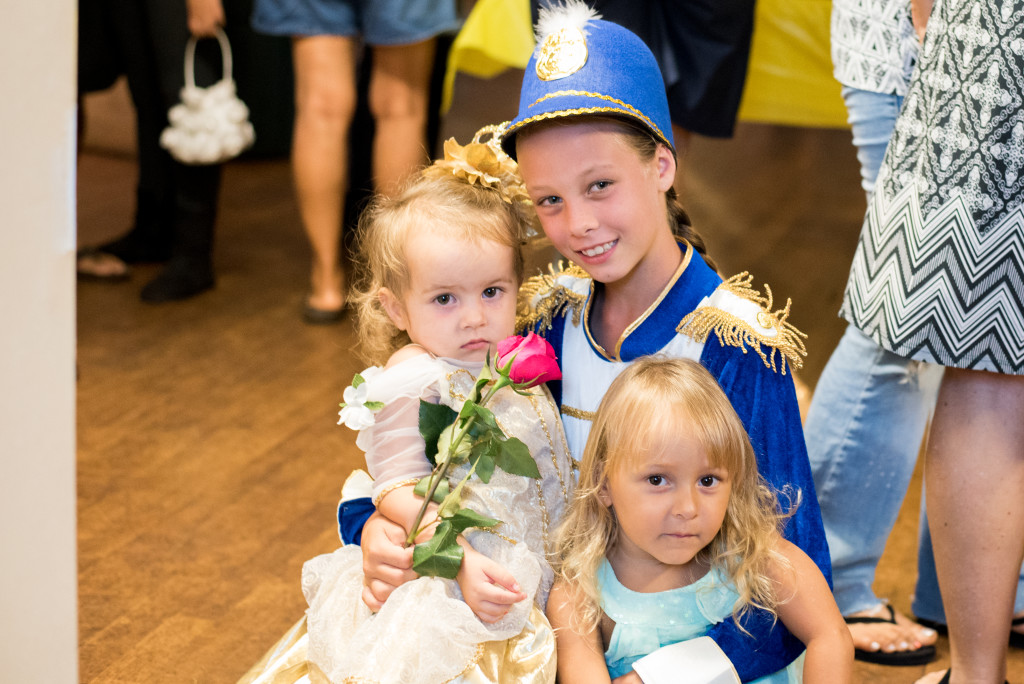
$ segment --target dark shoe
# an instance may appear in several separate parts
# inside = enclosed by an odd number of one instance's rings
[[[1024,616],[1020,616],[1012,619],[1011,624],[1011,630],[1009,634],[1009,646],[1015,648],[1024,649],[1024,633],[1012,630],[1012,627],[1024,625]],[[948,628],[946,624],[926,619],[919,618],[915,618],[916,622],[924,626],[932,629],[942,635],[948,635]]]
[[[302,316],[304,321],[309,324],[316,325],[328,325],[340,322],[345,316],[347,312],[347,306],[343,306],[339,309],[335,310],[320,309],[309,305],[308,300],[303,304]]]
[[[950,680],[951,672],[951,668],[947,669],[945,674],[941,680],[939,680],[938,684],[949,684]],[[1008,684],[1008,681],[1004,681],[1004,684]]]
[[[96,247],[83,247],[76,252],[76,272],[79,280],[101,282],[122,282],[130,278],[130,269],[124,261],[115,255],[103,251]]]
[[[143,301],[149,303],[159,303],[186,299],[190,298],[214,287],[214,277],[212,267],[209,263],[187,259],[177,258],[171,260],[156,278],[143,287],[140,296]]]
[[[119,238],[103,244],[98,248],[101,252],[115,256],[127,264],[146,263],[159,263],[167,261],[171,256],[170,244],[166,238],[153,235],[145,236],[142,230],[135,228]]]
[[[1024,616],[1020,616],[1012,619],[1011,624],[1011,629],[1009,637],[1009,646],[1020,649],[1024,649],[1024,633],[1012,630],[1013,627],[1024,625]]]
[[[948,636],[948,629],[947,624],[923,618],[915,617],[915,621],[922,626],[932,629],[941,635]]]
[[[915,666],[925,664],[935,659],[936,651],[934,645],[924,645],[916,649],[890,652],[879,651],[868,651],[855,648],[855,658],[864,662],[893,666]],[[846,624],[884,623],[897,624],[895,618],[895,612],[891,605],[884,604],[889,613],[889,618],[879,617],[844,617]]]

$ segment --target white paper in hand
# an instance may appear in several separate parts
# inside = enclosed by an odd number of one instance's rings
[[[715,642],[706,636],[665,646],[633,663],[633,668],[645,684],[740,684],[740,680],[731,662]]]

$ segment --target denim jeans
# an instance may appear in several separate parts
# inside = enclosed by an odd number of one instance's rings
[[[907,490],[942,377],[942,367],[913,361],[889,352],[851,325],[846,331],[818,381],[805,426],[805,436],[832,562],[835,598],[844,616],[871,608],[880,603],[872,588],[877,565]],[[847,107],[865,192],[870,196],[903,100],[902,96],[844,87],[842,93]],[[917,582],[912,607],[915,616],[945,623],[922,496]],[[1022,570],[1014,613],[1024,611],[1024,567]]]
[[[911,361],[886,351],[851,324],[831,356],[817,384],[805,426],[805,436],[832,562],[835,599],[843,615],[869,609],[880,603],[872,588],[876,568],[905,496],[941,378],[942,368]],[[869,200],[903,101],[902,96],[861,90],[844,85],[842,91],[861,168],[862,186]]]
[[[805,437],[832,562],[835,599],[844,616],[876,606],[879,602],[872,589],[875,571],[909,485],[930,414],[934,406],[943,367],[912,361],[887,351],[850,324],[818,381],[805,426]]]
[[[862,186],[869,198],[874,189],[875,181],[882,163],[887,145],[893,131],[904,99],[902,95],[877,93],[844,86],[842,90],[842,95],[848,111],[848,118],[853,134],[853,143],[857,150],[857,159],[861,166]]]

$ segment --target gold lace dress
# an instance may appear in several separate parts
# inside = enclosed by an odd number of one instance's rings
[[[545,387],[533,389],[534,396],[522,396],[505,387],[488,403],[505,435],[519,438],[528,446],[542,476],[537,480],[497,470],[487,485],[475,477],[466,484],[463,505],[504,522],[491,531],[469,530],[465,535],[474,548],[509,569],[528,596],[495,624],[483,624],[464,603],[456,581],[423,576],[396,589],[380,612],[374,615],[361,600],[363,582],[361,549],[348,545],[310,560],[303,567],[302,590],[309,604],[305,628],[299,623],[240,682],[278,684],[285,682],[360,682],[440,684],[444,682],[553,682],[555,673],[554,638],[543,611],[554,576],[544,556],[554,526],[560,521],[575,484],[572,465],[556,407]],[[480,366],[460,365],[424,354],[377,373],[367,373],[368,399],[387,402],[403,397],[435,397],[458,412],[471,391]],[[374,444],[380,444],[379,424],[362,430],[356,443],[367,450],[368,464],[375,462]],[[462,479],[467,465],[454,469],[452,480]]]

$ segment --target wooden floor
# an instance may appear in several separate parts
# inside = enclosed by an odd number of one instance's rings
[[[299,320],[309,256],[297,217],[286,160],[233,162],[226,168],[216,246],[217,289],[190,301],[153,306],[138,302],[138,289],[156,270],[138,267],[128,283],[116,284],[80,283],[78,294],[78,494],[81,681],[131,683],[234,682],[304,610],[298,577],[303,560],[337,546],[333,512],[344,476],[362,461],[351,432],[334,424],[342,390],[360,367],[351,324],[312,328]],[[803,380],[812,387],[845,325],[836,317],[864,206],[849,133],[743,124],[730,141],[695,140],[685,161],[688,209],[724,272],[752,271],[756,283],[770,282],[778,302],[793,297],[792,322],[810,335]],[[89,99],[89,126],[79,164],[79,240],[87,245],[121,233],[130,223],[134,181],[130,123],[122,90]],[[907,612],[913,587],[919,471],[879,571],[876,589]],[[515,78],[484,85],[468,83],[445,129],[463,140],[476,126],[510,117],[510,97],[464,97],[475,92],[514,92]],[[889,668],[857,664],[857,682],[912,682],[930,667]],[[1024,654],[1011,653],[1010,681],[1024,681]],[[948,657],[944,639],[939,656]]]

